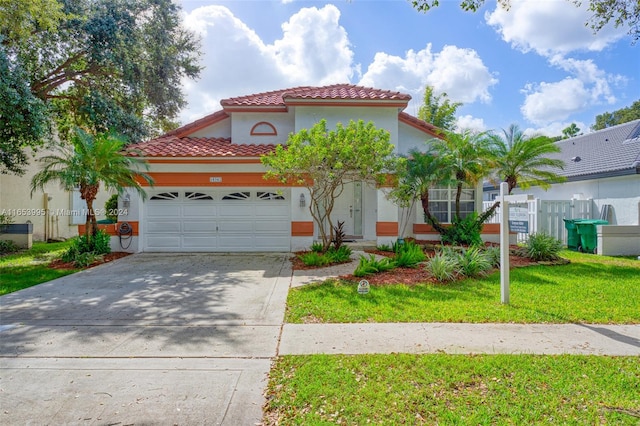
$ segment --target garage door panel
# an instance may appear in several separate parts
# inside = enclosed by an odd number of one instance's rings
[[[217,248],[217,236],[214,234],[211,235],[201,235],[197,236],[191,235],[184,235],[182,241],[182,248],[197,248],[201,249],[210,248]]]
[[[148,233],[179,233],[181,230],[180,222],[176,220],[166,220],[162,221],[158,220],[151,220],[147,222],[146,231]]]
[[[182,228],[184,232],[198,233],[199,232],[217,232],[217,227],[216,222],[211,220],[202,220],[198,221],[194,221],[190,222],[185,221]]]
[[[218,216],[222,218],[245,217],[254,217],[256,213],[255,206],[246,202],[240,201],[236,202],[229,202],[226,204],[220,205],[218,211]]]
[[[262,217],[288,217],[290,209],[290,205],[274,205],[268,202],[263,202],[263,204],[258,207],[259,212],[255,212]]]
[[[262,232],[269,233],[275,233],[280,234],[287,233],[290,229],[290,223],[281,221],[271,220],[261,221],[255,222],[255,231],[262,233]]]
[[[170,249],[176,247],[180,247],[181,237],[180,235],[148,235],[146,239],[147,247],[155,249],[161,249],[165,248]]]
[[[183,217],[216,217],[216,211],[215,206],[211,204],[207,205],[195,204],[186,204],[183,209]]]
[[[181,215],[181,206],[171,201],[166,201],[161,203],[150,203],[150,204],[147,210],[147,215],[149,218],[158,217],[176,217]]]
[[[233,221],[229,220],[222,220],[221,218],[218,228],[221,233],[247,234],[253,234],[254,230],[254,223],[251,221],[241,221],[237,220]]]
[[[256,251],[290,251],[290,237],[266,237],[260,236],[255,238],[254,247]]]
[[[223,250],[234,251],[247,251],[251,250],[253,246],[253,242],[254,238],[251,236],[240,236],[236,235],[232,236],[220,235],[219,238],[219,248]]]

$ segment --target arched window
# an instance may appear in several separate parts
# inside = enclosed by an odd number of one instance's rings
[[[259,122],[253,126],[250,132],[251,136],[276,136],[277,134],[276,128],[270,123],[266,122]]]

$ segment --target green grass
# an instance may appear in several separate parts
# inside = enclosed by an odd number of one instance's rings
[[[640,323],[640,311],[637,304],[640,299],[640,260],[598,256],[564,251],[561,256],[571,259],[571,264],[518,268],[511,270],[510,305],[500,304],[500,276],[497,272],[483,278],[466,280],[445,284],[436,284],[373,286],[368,295],[357,294],[357,283],[334,280],[294,289],[289,292],[286,322],[301,323],[307,318],[317,321],[336,323],[363,322],[461,322],[572,323],[576,322],[597,323]]]
[[[51,261],[59,257],[70,246],[70,241],[65,242],[51,243],[35,242],[30,250],[23,251],[9,255],[0,257],[0,296],[36,285],[66,275],[76,272],[76,270],[57,270],[51,269],[47,266]]]
[[[268,385],[265,423],[285,425],[380,424],[388,425],[405,424],[509,425],[535,424],[593,425],[597,424],[638,425],[640,418],[640,364],[636,357],[505,355],[455,355],[433,354],[427,355],[393,354],[348,356],[339,355],[284,356],[277,359],[271,371]]]

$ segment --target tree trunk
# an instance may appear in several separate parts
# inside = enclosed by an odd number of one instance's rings
[[[99,185],[81,185],[80,190],[82,200],[83,198],[87,205],[87,211],[85,227],[85,235],[89,244],[92,238],[97,232],[97,222],[94,209],[93,208],[93,203],[96,198],[99,189]]]
[[[429,206],[429,198],[428,191],[424,192],[426,193],[421,194],[421,204],[423,208],[424,213],[428,223],[440,234],[442,235],[446,230],[440,223],[435,216],[430,213]]]

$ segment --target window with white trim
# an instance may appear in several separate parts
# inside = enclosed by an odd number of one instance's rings
[[[442,223],[452,223],[455,213],[455,200],[457,189],[455,186],[444,188],[445,187],[434,188],[429,190],[429,212]],[[462,219],[475,212],[475,188],[463,187],[460,199],[460,215]]]

